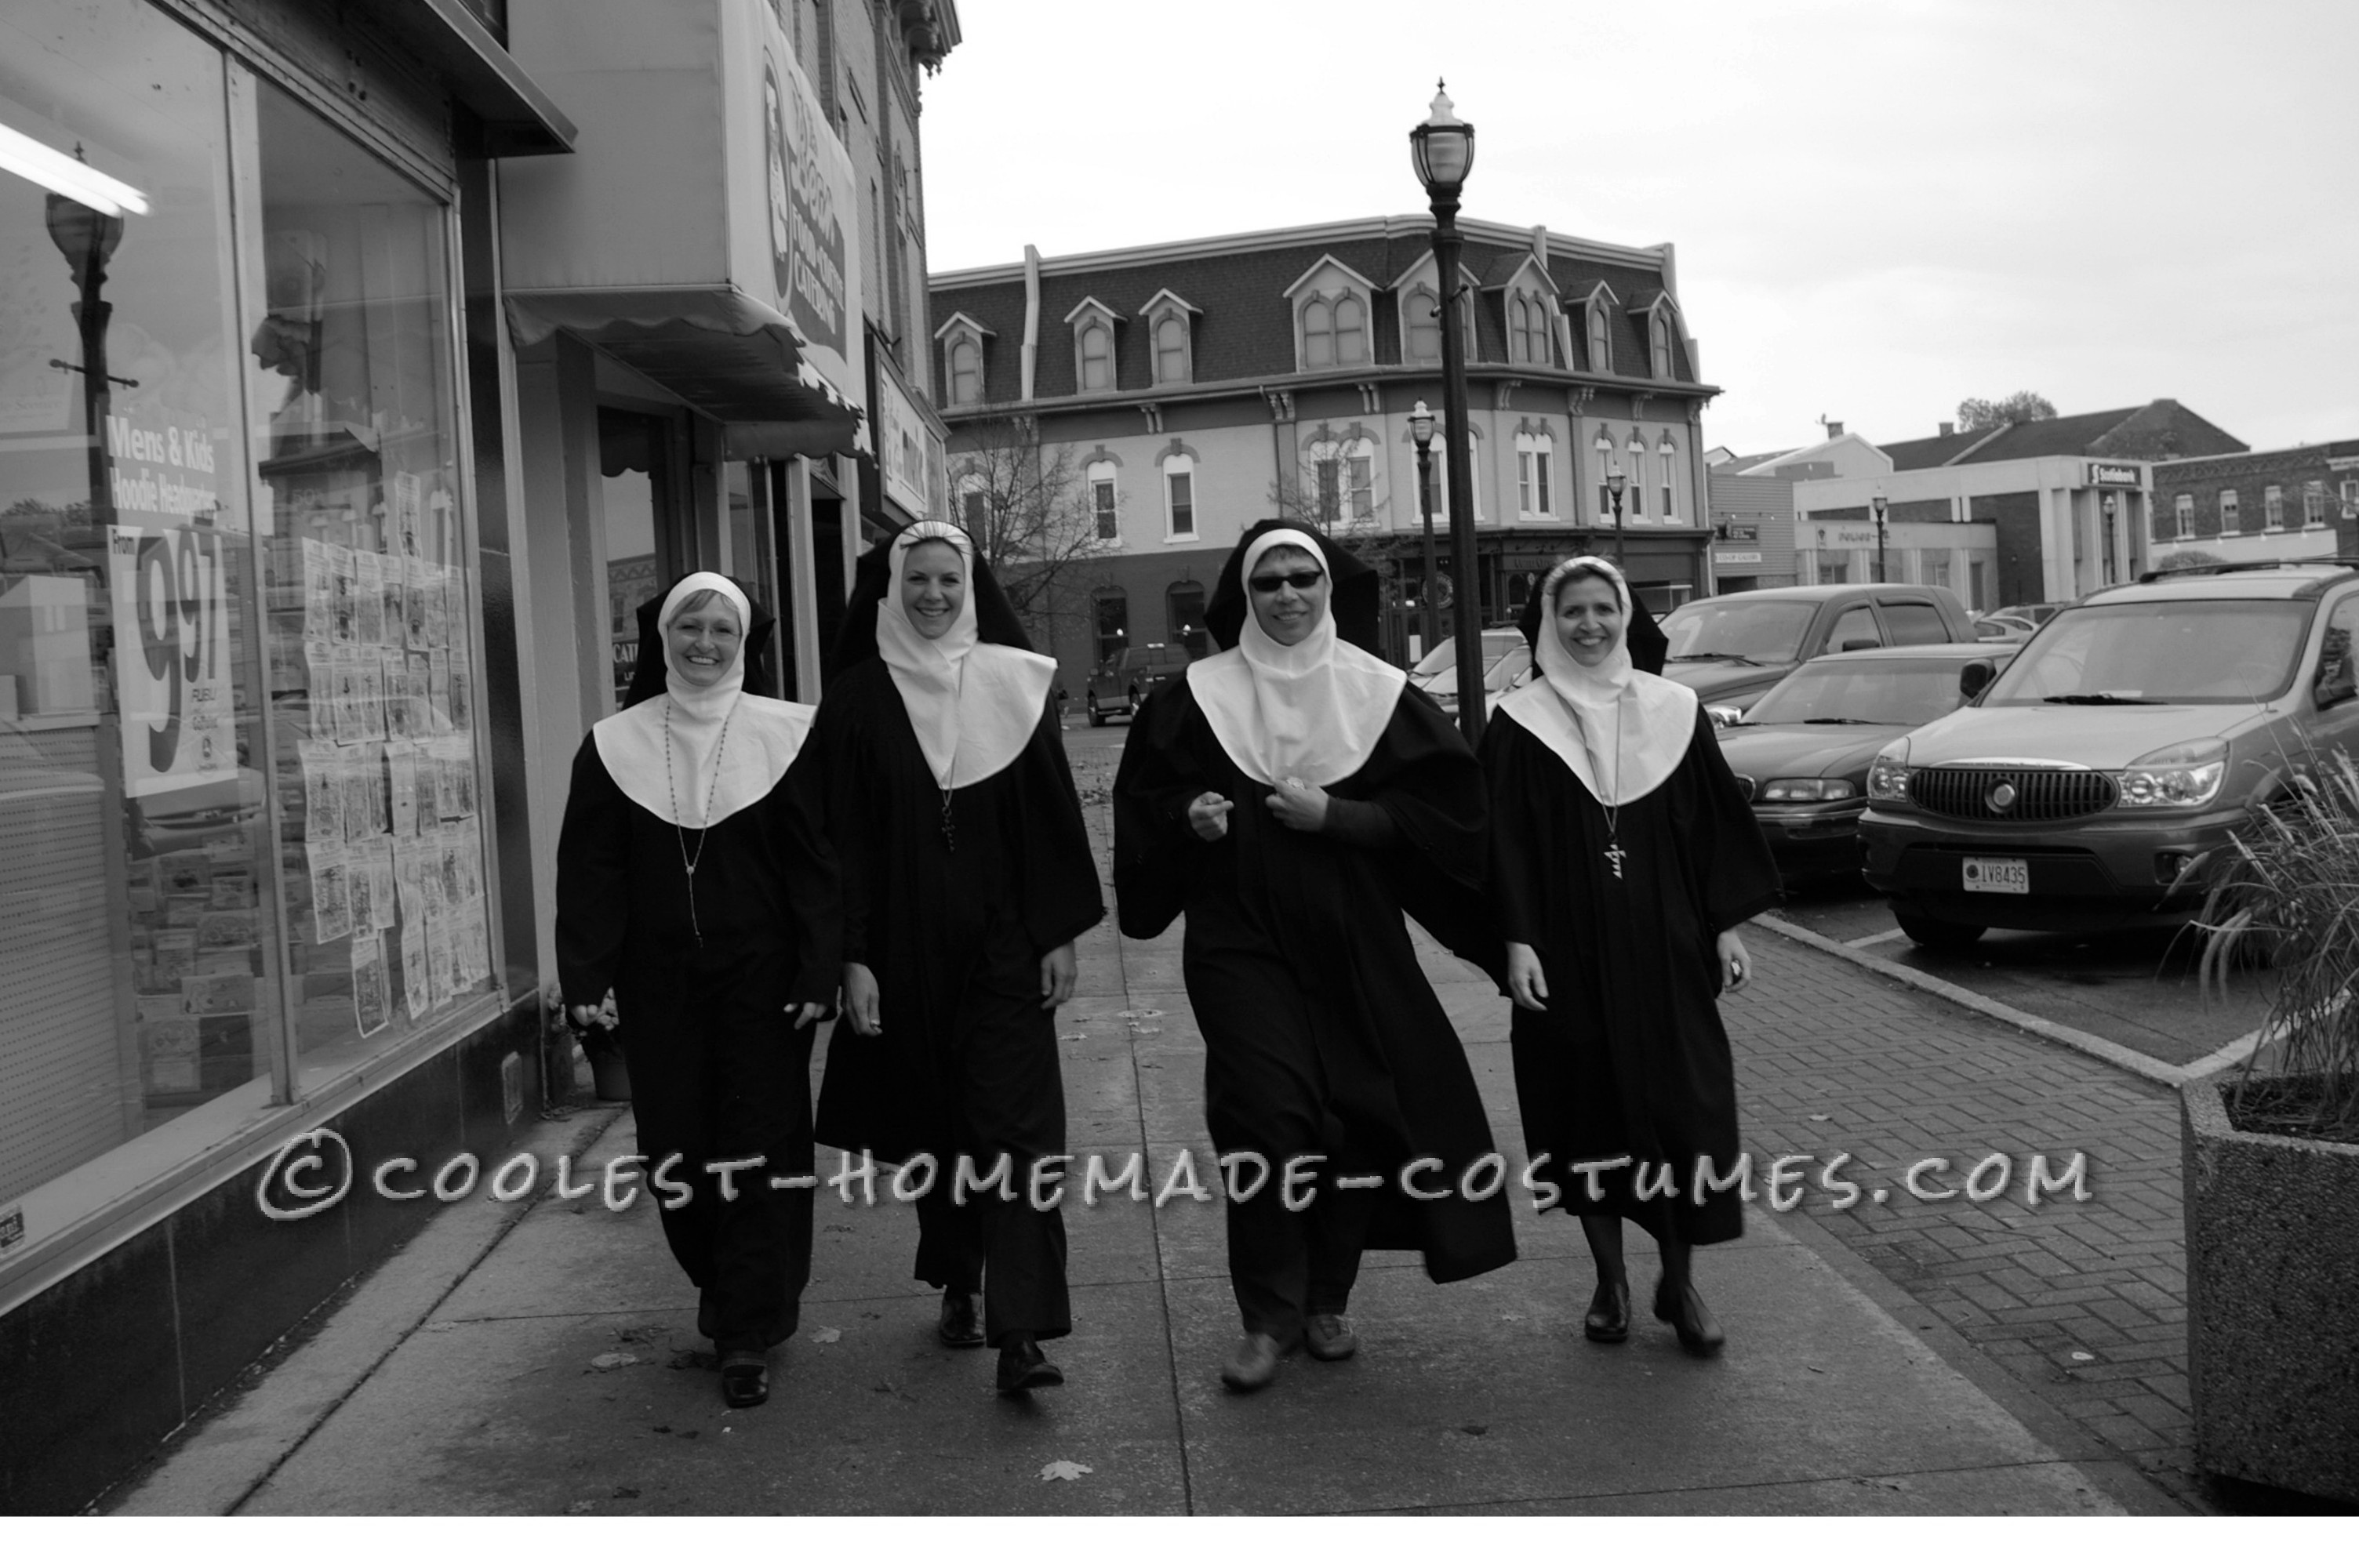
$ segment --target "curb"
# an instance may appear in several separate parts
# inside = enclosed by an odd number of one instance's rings
[[[1855,948],[1775,915],[1754,915],[1751,924],[1911,988],[1939,996],[1962,1007],[2096,1059],[2160,1087],[2174,1089],[2239,1062],[2252,1054],[2260,1041],[2257,1030],[2184,1066],[2169,1065],[2110,1040],[2044,1019],[1944,980]]]

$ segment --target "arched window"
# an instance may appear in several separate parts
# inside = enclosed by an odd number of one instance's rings
[[[1609,321],[1605,308],[1601,301],[1593,300],[1588,308],[1589,370],[1596,373],[1611,373],[1613,370]]]
[[[1188,323],[1183,314],[1164,315],[1154,327],[1155,378],[1158,384],[1183,384],[1190,380]]]
[[[1669,312],[1659,305],[1649,317],[1650,351],[1653,376],[1659,380],[1671,380],[1673,376]]]
[[[1649,497],[1647,493],[1648,451],[1642,439],[1634,429],[1625,447],[1625,465],[1627,477],[1625,503],[1626,514],[1633,519],[1647,515]]]
[[[1334,308],[1326,300],[1314,298],[1305,306],[1302,318],[1305,369],[1329,368],[1335,362]]]
[[[1098,461],[1090,464],[1085,474],[1095,538],[1102,541],[1117,541],[1120,536],[1115,465],[1110,461]]]
[[[1319,369],[1365,362],[1367,357],[1365,306],[1356,295],[1345,294],[1333,299],[1313,298],[1305,305],[1302,316],[1304,369]]]
[[[1093,603],[1093,630],[1096,665],[1103,669],[1128,646],[1129,637],[1126,595],[1120,589],[1109,588],[1097,590]]]
[[[1406,310],[1408,360],[1416,362],[1439,363],[1442,353],[1439,317],[1439,301],[1435,292],[1421,286],[1410,291]]]
[[[1175,453],[1164,458],[1161,467],[1167,510],[1167,540],[1192,539],[1196,536],[1195,499],[1193,485],[1193,459],[1183,453]]]
[[[1524,519],[1554,517],[1553,440],[1549,434],[1527,432],[1516,436],[1518,516]]]
[[[1657,449],[1659,469],[1660,519],[1669,522],[1680,516],[1677,492],[1677,447],[1666,433],[1658,438]]]
[[[1554,358],[1549,349],[1548,318],[1545,303],[1538,295],[1518,292],[1508,295],[1507,303],[1509,353],[1513,362],[1546,365]]]
[[[981,344],[973,336],[962,335],[951,341],[949,346],[949,402],[954,406],[977,403],[983,400],[983,370]]]
[[[980,475],[969,471],[958,481],[958,519],[970,536],[980,542],[989,538],[990,498],[987,487]]]
[[[1339,364],[1364,363],[1367,358],[1366,345],[1365,306],[1355,296],[1347,296],[1337,302],[1334,311],[1335,362]]]
[[[1348,444],[1343,452],[1343,472],[1347,515],[1353,524],[1369,524],[1375,522],[1374,492],[1375,444],[1363,438]]]
[[[1205,622],[1206,593],[1203,585],[1192,579],[1172,582],[1167,589],[1167,621],[1169,640],[1186,648],[1192,657],[1202,657],[1211,651]]]
[[[1082,328],[1079,339],[1079,384],[1082,391],[1107,390],[1113,386],[1113,333],[1105,324],[1094,321]]]

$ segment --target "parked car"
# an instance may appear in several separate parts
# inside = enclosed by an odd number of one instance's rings
[[[1099,728],[1111,717],[1135,718],[1146,696],[1163,684],[1181,676],[1191,659],[1185,646],[1151,643],[1123,650],[1101,665],[1090,677],[1084,696],[1089,725]]]
[[[1864,584],[1806,586],[1750,590],[1693,600],[1671,611],[1660,623],[1669,643],[1664,674],[1695,689],[1718,724],[1731,721],[1803,661],[1824,654],[1890,646],[1975,642],[1973,619],[1952,591],[1928,585]]]
[[[2359,617],[2359,561],[2261,563],[2148,574],[2138,582],[2099,590],[2060,611],[1976,703],[1886,745],[1871,767],[1863,831],[1866,881],[1888,897],[1899,926],[1920,945],[1967,945],[1992,927],[2073,932],[2182,919],[2201,904],[2201,876],[2185,875],[2265,803],[2297,787],[2295,780],[2339,748],[2359,752],[2359,711],[2352,645]]]
[[[1485,664],[1484,678],[1487,714],[1513,685],[1531,669],[1530,649],[1518,629],[1495,628],[1482,632],[1483,656]],[[1446,713],[1456,714],[1459,701],[1455,638],[1444,639],[1421,657],[1409,672],[1408,684],[1427,693]]]
[[[2064,603],[2049,602],[2003,606],[1989,612],[1993,616],[2012,617],[2027,622],[2035,629],[2045,624],[2065,607]]]
[[[1748,800],[1781,871],[1789,880],[1856,871],[1860,863],[1859,819],[1864,808],[1867,773],[1877,753],[1896,738],[1951,711],[1981,692],[2015,654],[2013,646],[1968,642],[1829,654],[1804,663],[1758,700],[1742,719],[1720,731],[1720,746]]]
[[[2021,643],[2028,639],[2038,629],[2036,623],[2014,615],[1995,613],[1975,619],[1974,626],[1977,641]]]

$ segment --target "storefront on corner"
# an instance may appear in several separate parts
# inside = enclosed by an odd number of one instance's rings
[[[489,157],[563,150],[571,127],[506,63],[482,13],[386,6],[365,30],[332,30],[309,6],[252,5],[246,25],[207,30],[215,7],[19,0],[0,25],[0,1405],[9,1408],[6,1512],[57,1504],[105,1422],[44,1391],[78,1375],[70,1323],[113,1304],[157,1332],[117,1336],[103,1388],[154,1375],[120,1413],[124,1433],[162,1435],[209,1393],[212,1359],[250,1357],[289,1325],[261,1310],[222,1339],[187,1346],[177,1315],[230,1265],[207,1238],[239,1227],[224,1192],[287,1136],[322,1125],[425,1062],[497,1039],[510,1002],[491,741],[495,707],[514,708],[514,645],[488,638],[479,446],[499,447],[499,386],[473,384],[467,299],[488,253]],[[502,1047],[513,1082],[488,1091],[521,1103],[531,1062]],[[235,1265],[254,1289],[282,1294],[253,1254]]]

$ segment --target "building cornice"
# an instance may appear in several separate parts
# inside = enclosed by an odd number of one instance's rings
[[[1178,386],[1134,387],[1049,398],[969,405],[941,411],[951,425],[977,419],[1058,415],[1136,408],[1144,394],[1161,405],[1215,401],[1245,395],[1265,397],[1273,390],[1295,394],[1308,388],[1437,381],[1439,365],[1384,365],[1238,378]],[[1645,398],[1707,399],[1721,393],[1716,385],[1566,372],[1533,364],[1484,362],[1466,367],[1470,382],[1515,381],[1526,384],[1621,393]]]
[[[1430,213],[1348,220],[1285,229],[1258,231],[1043,258],[1039,266],[1044,276],[1233,256],[1241,253],[1332,245],[1356,241],[1410,239],[1430,242],[1433,224]],[[1621,246],[1550,232],[1547,238],[1550,261],[1586,262],[1660,271],[1667,261],[1664,248]],[[1017,262],[932,274],[928,287],[935,290],[1019,282],[1024,278],[1024,264]],[[1532,230],[1483,220],[1460,219],[1461,236],[1488,244],[1530,250]]]

